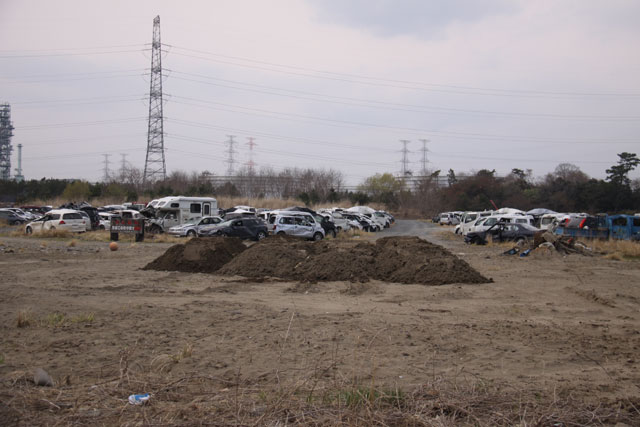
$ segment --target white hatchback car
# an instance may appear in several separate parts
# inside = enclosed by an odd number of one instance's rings
[[[28,234],[49,230],[64,230],[72,232],[85,232],[87,228],[86,220],[83,217],[78,211],[69,209],[50,210],[42,217],[25,225],[25,233]]]

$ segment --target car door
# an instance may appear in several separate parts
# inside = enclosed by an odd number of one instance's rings
[[[246,227],[243,220],[237,220],[232,223],[232,232],[230,235],[234,237],[245,238],[247,237]]]
[[[201,219],[194,228],[197,235],[198,234],[203,230],[207,228],[205,227],[212,224],[211,218],[206,217],[202,219]]]
[[[43,227],[44,223],[50,219],[50,215],[46,215],[36,220],[31,223],[31,225],[32,231],[37,232],[43,231]]]
[[[297,236],[305,238],[309,238],[313,237],[314,231],[312,220],[310,217],[304,216],[299,216],[294,219],[296,224],[295,231]]]

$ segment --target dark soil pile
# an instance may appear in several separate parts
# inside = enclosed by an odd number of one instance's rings
[[[365,282],[372,279],[389,282],[413,284],[438,285],[453,283],[486,283],[490,281],[462,260],[458,258],[442,247],[415,237],[388,237],[379,239],[374,243],[336,240],[315,242],[285,239],[269,238],[259,242],[237,256],[219,270],[218,274],[229,275],[238,275],[253,278],[275,277],[306,282],[333,281]]]
[[[247,249],[240,239],[232,238],[219,238],[195,238],[190,240],[184,244],[179,244],[171,247],[162,255],[144,267],[143,270],[150,270],[173,271],[192,272],[213,273],[217,271],[239,254]]]

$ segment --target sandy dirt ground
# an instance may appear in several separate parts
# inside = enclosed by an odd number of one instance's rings
[[[501,255],[505,246],[472,247],[442,233],[444,228],[417,221],[402,221],[378,235],[416,235],[441,244],[494,283],[432,286],[379,282],[287,282],[275,279],[259,280],[207,274],[141,270],[144,266],[165,252],[171,244],[121,243],[119,250],[111,253],[103,242],[80,242],[71,248],[67,240],[0,237],[0,424],[200,424],[283,425],[288,424],[487,425],[567,425],[572,419],[578,424],[600,423],[640,426],[640,263],[577,255],[534,255],[524,258]],[[378,390],[396,398],[379,418],[346,417],[335,408],[348,407],[361,389]],[[33,385],[33,371],[40,366],[55,380],[53,388]],[[134,407],[126,402],[130,393],[153,393],[148,405]],[[445,394],[454,402],[446,406]],[[498,409],[509,399],[508,408]]]

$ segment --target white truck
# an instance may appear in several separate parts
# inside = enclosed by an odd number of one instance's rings
[[[147,220],[146,228],[151,233],[161,233],[174,226],[197,222],[203,217],[215,215],[219,215],[219,211],[216,199],[211,197],[198,197],[170,196],[154,200],[148,204],[144,211],[153,213],[152,217]]]

